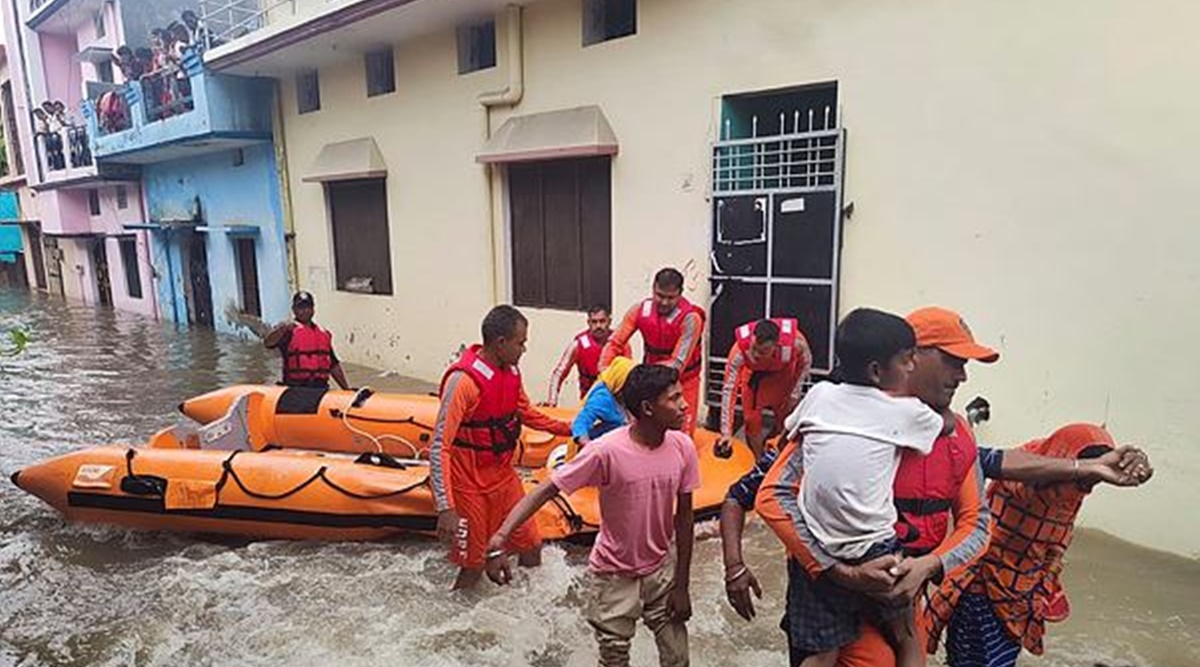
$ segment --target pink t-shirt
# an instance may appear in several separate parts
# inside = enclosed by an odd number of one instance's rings
[[[591,552],[589,566],[593,572],[638,577],[652,573],[660,567],[667,556],[673,539],[675,503],[678,494],[691,492],[700,485],[696,447],[692,439],[682,432],[668,431],[662,445],[652,449],[637,443],[630,437],[629,427],[621,427],[588,444],[579,456],[553,473],[550,480],[566,495],[585,486],[598,486],[602,519],[599,536]]]

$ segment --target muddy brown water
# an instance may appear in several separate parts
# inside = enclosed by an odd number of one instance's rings
[[[550,545],[542,568],[519,574],[514,586],[503,590],[489,585],[467,595],[447,592],[454,573],[435,542],[415,538],[368,544],[267,542],[237,543],[65,523],[52,509],[4,481],[0,486],[0,666],[233,665],[500,665],[577,666],[594,664],[597,651],[581,615],[577,589],[587,556],[585,547]],[[280,362],[256,343],[25,293],[0,291],[0,331],[19,324],[33,339],[24,355],[0,359],[0,470],[4,475],[49,456],[98,443],[142,443],[151,432],[178,419],[175,406],[181,399],[231,383],[273,381]],[[1022,665],[1200,666],[1200,563],[1139,548],[1096,532],[1082,530],[1067,556],[1066,583],[1075,610],[1071,620],[1050,628],[1046,657],[1023,656]],[[784,571],[779,544],[755,521],[747,529],[747,559],[767,588],[758,620],[746,624],[723,602],[719,545],[712,539],[698,544],[693,582],[692,656],[694,665],[784,665],[783,638],[778,629]],[[431,385],[360,367],[349,368],[352,383],[399,391],[427,392]],[[652,643],[642,630],[635,644],[634,664],[656,664]]]

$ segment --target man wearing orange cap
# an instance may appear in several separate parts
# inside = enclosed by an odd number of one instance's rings
[[[1020,450],[983,450],[982,457],[966,419],[954,414],[954,427],[936,440],[932,451],[926,456],[903,454],[893,491],[900,518],[895,529],[908,557],[900,561],[890,555],[858,566],[845,565],[820,550],[807,528],[801,513],[783,504],[778,489],[797,486],[803,471],[781,463],[801,458],[790,456],[791,442],[765,474],[756,467],[757,479],[739,483],[738,503],[744,508],[743,495],[755,498],[755,508],[789,549],[789,568],[804,568],[811,577],[827,576],[843,587],[912,602],[928,581],[959,575],[985,553],[989,540],[989,513],[984,498],[982,458],[993,476],[1032,483],[1091,479],[1130,487],[1146,480],[1153,473],[1144,454],[1132,448],[1122,448],[1085,463],[1047,457]],[[906,318],[916,334],[917,349],[909,379],[910,392],[938,411],[948,412],[958,386],[967,380],[966,362],[994,363],[1000,356],[995,350],[977,343],[961,315],[947,309],[933,307],[916,310]],[[849,667],[889,667],[895,663],[891,648],[877,629],[866,623],[859,639],[841,650],[837,664]],[[746,608],[750,590],[758,584],[741,561],[739,547],[726,544],[727,594],[739,611]],[[791,664],[799,664],[808,656],[792,652]],[[735,537],[741,533],[723,526],[723,532]],[[731,522],[741,514],[730,512]]]

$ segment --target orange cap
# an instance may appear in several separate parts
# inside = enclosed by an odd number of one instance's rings
[[[961,316],[955,312],[941,307],[925,307],[912,312],[906,318],[914,330],[918,347],[935,347],[955,357],[989,363],[999,360],[999,353],[993,349],[976,343],[973,334]]]

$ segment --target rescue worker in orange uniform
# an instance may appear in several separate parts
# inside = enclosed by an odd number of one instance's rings
[[[262,340],[266,349],[279,349],[283,359],[282,384],[291,387],[306,387],[327,388],[331,376],[341,389],[351,389],[332,345],[332,334],[318,326],[313,320],[315,307],[313,297],[309,292],[301,291],[295,294],[292,301],[293,322],[284,322],[274,327]]]
[[[533,408],[524,390],[518,364],[526,349],[528,320],[513,306],[501,305],[492,309],[483,320],[481,330],[483,343],[470,346],[446,372],[441,382],[440,401],[430,452],[430,479],[438,515],[437,530],[439,538],[451,545],[451,560],[460,567],[454,589],[471,588],[479,581],[486,563],[485,552],[488,539],[498,530],[512,508],[524,497],[524,487],[512,463],[523,425],[562,436],[570,436],[570,424],[545,415]],[[530,567],[540,564],[541,538],[533,521],[526,522],[511,534],[506,550],[520,554],[520,565]]]
[[[812,356],[806,338],[800,330],[796,318],[775,318],[742,325],[735,330],[735,341],[729,351],[721,394],[720,436],[714,451],[721,456],[728,456],[733,433],[734,411],[737,399],[741,397],[746,439],[757,460],[763,453],[764,442],[780,432],[784,418],[799,404],[812,363]],[[774,414],[775,422],[771,433],[763,437],[763,412],[768,409]]]
[[[702,342],[706,312],[683,297],[684,277],[675,268],[663,268],[656,273],[653,283],[653,296],[630,308],[617,329],[609,338],[601,355],[599,367],[603,371],[613,359],[624,354],[632,335],[639,331],[643,339],[644,363],[668,365],[678,371],[687,405],[684,432],[690,435],[694,432],[700,399]]]
[[[903,455],[894,485],[899,519],[895,529],[908,557],[901,562],[891,555],[856,566],[838,562],[820,551],[796,509],[780,503],[779,487],[798,485],[803,471],[783,465],[760,464],[749,476],[752,488],[742,493],[786,545],[790,568],[803,568],[811,577],[826,576],[845,588],[901,600],[915,600],[928,582],[960,577],[985,554],[990,540],[990,514],[983,486],[983,475],[1035,484],[1074,480],[1136,487],[1154,473],[1143,451],[1126,446],[1093,460],[1078,463],[1023,450],[980,449],[966,420],[956,414],[953,430],[938,438],[930,455]],[[906,318],[916,334],[918,348],[909,380],[911,392],[937,411],[948,411],[958,387],[967,380],[966,365],[969,359],[992,364],[1000,355],[977,342],[959,314],[944,308],[930,307],[911,312]],[[749,593],[759,585],[740,557],[740,508],[723,508],[723,538],[726,531],[726,589],[731,602],[742,615],[754,615]],[[892,667],[895,663],[893,652],[881,633],[870,624],[864,624],[861,638],[840,650],[837,664],[842,667]],[[778,461],[800,460],[791,456],[794,441],[779,454]],[[923,633],[928,628],[929,614],[922,614],[917,630]],[[792,662],[797,664],[807,656],[793,653]]]
[[[600,358],[604,347],[612,334],[611,323],[611,313],[608,307],[603,305],[596,305],[588,310],[587,329],[576,335],[563,353],[551,374],[548,396],[546,405],[557,406],[562,385],[573,367],[577,370],[580,401],[584,399],[600,374]],[[617,356],[631,357],[627,344]]]

